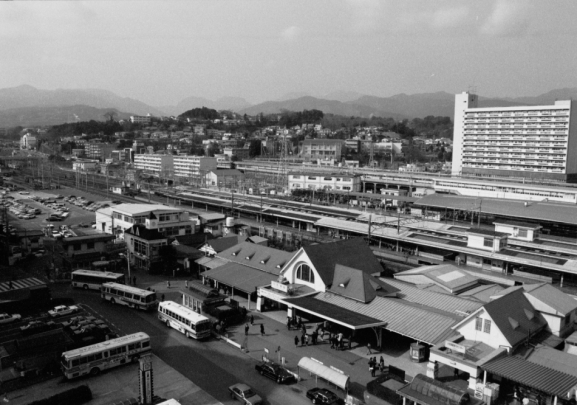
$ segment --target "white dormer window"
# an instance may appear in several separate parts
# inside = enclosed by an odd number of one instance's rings
[[[528,319],[531,320],[533,319],[535,315],[533,314],[535,313],[525,308],[524,311]]]
[[[519,326],[519,322],[518,322],[512,318],[510,316],[508,319],[510,324],[513,329],[517,329]]]

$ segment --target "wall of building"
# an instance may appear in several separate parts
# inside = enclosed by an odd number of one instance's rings
[[[478,96],[464,92],[455,96],[454,123],[453,143],[452,164],[452,175],[460,175],[462,171],[463,141],[464,129],[465,109],[470,108],[477,108]]]
[[[485,332],[476,330],[476,317],[473,317],[457,328],[457,331],[465,337],[463,338],[478,342],[482,342],[494,348],[505,347],[511,347],[505,337],[497,327],[492,318],[483,309],[478,316],[479,318],[483,319],[483,329],[485,325],[485,320],[489,320],[491,322],[490,333],[485,333]]]
[[[289,265],[282,269],[281,274],[283,276],[287,279],[289,283],[293,283],[306,285],[316,290],[322,292],[326,291],[326,287],[320,276],[314,267],[312,263],[304,251],[301,251],[298,256],[292,259]],[[309,266],[314,273],[314,283],[309,283],[302,280],[296,279],[296,272],[298,268],[301,264],[305,264]]]

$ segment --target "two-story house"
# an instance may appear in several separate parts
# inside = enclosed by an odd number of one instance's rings
[[[66,269],[90,268],[93,262],[107,259],[108,255],[106,251],[106,245],[110,242],[114,240],[114,236],[110,234],[101,233],[97,234],[88,235],[64,238],[60,242],[63,249],[63,253],[62,258]]]

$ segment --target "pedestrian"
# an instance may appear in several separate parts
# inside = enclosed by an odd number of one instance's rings
[[[254,323],[254,317],[251,313],[250,318],[251,327]]]
[[[369,342],[367,345],[367,354],[372,354],[371,348],[371,344]]]
[[[262,322],[260,325],[261,336],[264,336],[265,334],[264,324]]]
[[[163,303],[165,299],[165,295],[163,293],[161,296],[161,300]]]
[[[383,356],[381,354],[379,361],[379,362],[381,369],[384,368],[385,364]]]
[[[348,340],[348,348],[350,351],[352,344],[352,334],[350,334]]]
[[[136,276],[134,276],[133,279],[133,285],[136,286]]]
[[[167,288],[168,288],[172,287],[170,285],[170,281],[167,280],[166,282]]]
[[[301,346],[305,346],[305,335],[301,335]]]
[[[295,342],[295,346],[298,347],[299,342],[299,338],[298,335],[295,335],[294,342]]]
[[[370,366],[371,376],[374,377],[376,376],[375,372],[376,374],[376,366],[374,363]]]
[[[188,288],[188,280],[185,280],[185,288]]]
[[[309,335],[307,334],[305,334],[305,342],[306,346],[308,346],[309,340]]]
[[[291,328],[291,318],[287,318],[287,328],[290,332]]]
[[[248,335],[249,327],[248,322],[246,325],[245,323],[245,329],[244,327],[245,331],[245,335]]]
[[[455,368],[454,369],[454,378],[457,379],[459,378],[459,369]]]
[[[318,332],[315,330],[312,334],[312,344],[315,345],[317,344]]]

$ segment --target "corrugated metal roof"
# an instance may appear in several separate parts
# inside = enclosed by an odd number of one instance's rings
[[[482,201],[482,213],[489,214],[508,216],[517,218],[541,220],[571,224],[577,224],[577,205],[573,204],[546,202],[529,202],[526,206],[524,201],[459,196],[455,196],[443,194],[433,194],[422,197],[414,205],[424,206],[457,209],[470,211],[475,209],[479,210],[479,202]]]
[[[256,269],[231,262],[203,273],[203,275],[222,283],[233,287],[247,293],[251,293],[255,292],[257,287],[268,285],[270,285],[272,280],[277,280],[278,276]]]
[[[380,278],[384,281],[400,290],[398,294],[399,298],[433,308],[451,313],[457,313],[457,311],[468,314],[472,313],[482,306],[482,303],[454,296],[449,294],[439,293],[432,291],[423,290],[408,284],[402,281]]]
[[[403,282],[412,284],[417,285],[428,284],[432,284],[432,282],[429,278],[424,275],[418,274],[402,274],[405,272],[402,272],[394,274],[395,279],[403,281]]]
[[[485,364],[481,365],[481,368],[492,374],[500,376],[512,381],[544,392],[550,395],[556,395],[565,399],[568,392],[577,385],[577,377],[537,364],[515,357],[503,357]]]
[[[559,315],[565,316],[573,311],[577,308],[577,301],[553,286],[552,285],[543,283],[544,284],[530,285],[524,285],[523,287],[526,292],[530,295],[541,301],[552,308]]]
[[[320,301],[327,302],[360,314],[386,322],[385,328],[393,332],[401,334],[422,342],[433,345],[444,340],[454,332],[450,328],[457,322],[456,318],[442,314],[396,298],[376,297],[372,302],[365,304],[330,293],[321,293],[314,298]]]

